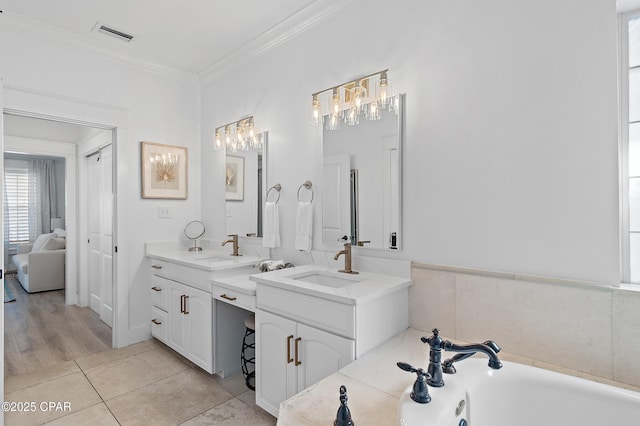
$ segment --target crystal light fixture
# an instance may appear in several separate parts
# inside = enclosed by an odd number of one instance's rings
[[[253,149],[262,149],[263,146],[262,137],[256,130],[253,115],[218,127],[215,130],[214,150],[220,150],[224,149],[228,152],[247,151]]]
[[[387,69],[312,94],[312,101],[310,111],[310,123],[316,125],[324,122],[325,128],[329,130],[338,130],[342,119],[348,125],[353,126],[359,124],[362,114],[368,120],[380,120],[383,107],[391,111],[397,110],[397,101],[391,90],[391,83],[388,78]],[[322,102],[320,96],[330,91],[332,93],[327,96],[327,110],[322,111]]]

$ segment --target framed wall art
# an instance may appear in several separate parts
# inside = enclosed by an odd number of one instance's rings
[[[188,182],[188,152],[187,147],[183,147],[149,142],[141,142],[142,198],[151,199],[186,199],[188,194],[187,190]]]
[[[244,157],[241,157],[226,155],[225,176],[225,190],[226,200],[231,201],[243,201],[244,197]]]

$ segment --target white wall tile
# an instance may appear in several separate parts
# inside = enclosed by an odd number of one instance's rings
[[[640,385],[640,292],[636,291],[628,291],[615,289],[613,293],[613,325],[612,329],[613,347],[613,378],[614,380],[636,385]]]
[[[507,351],[538,360],[604,377],[611,377],[611,349],[612,345],[611,326],[611,291],[607,289],[536,283],[462,274],[456,274],[456,338],[468,341],[494,340]]]
[[[412,272],[413,285],[409,290],[409,319],[410,327],[430,332],[434,328],[438,328],[443,336],[455,337],[455,273],[425,269],[413,267]]]

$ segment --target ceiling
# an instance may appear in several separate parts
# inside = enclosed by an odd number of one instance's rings
[[[328,7],[349,3],[344,0],[193,0],[185,1],[157,0],[3,0],[0,7],[4,13],[0,17],[6,22],[19,20],[21,29],[30,28],[41,33],[45,31],[63,34],[67,40],[73,40],[101,51],[110,51],[117,55],[196,75],[244,46],[261,39],[267,44],[267,37],[275,39],[292,26],[305,24],[303,20],[312,20],[312,14],[324,13]],[[115,29],[135,36],[133,42],[128,43],[92,30],[97,22]]]

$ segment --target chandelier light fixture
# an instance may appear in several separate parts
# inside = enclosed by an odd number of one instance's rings
[[[351,126],[359,124],[362,115],[368,120],[380,120],[383,108],[392,111],[397,111],[398,105],[397,96],[393,95],[387,69],[311,94],[312,98],[310,118],[310,124],[317,125],[323,123],[328,130],[339,130],[341,121]],[[326,94],[326,109],[323,109],[321,97]]]
[[[228,152],[248,151],[254,149],[262,149],[263,145],[263,139],[258,134],[256,130],[253,115],[218,127],[215,130],[214,150],[219,150],[224,149]]]

